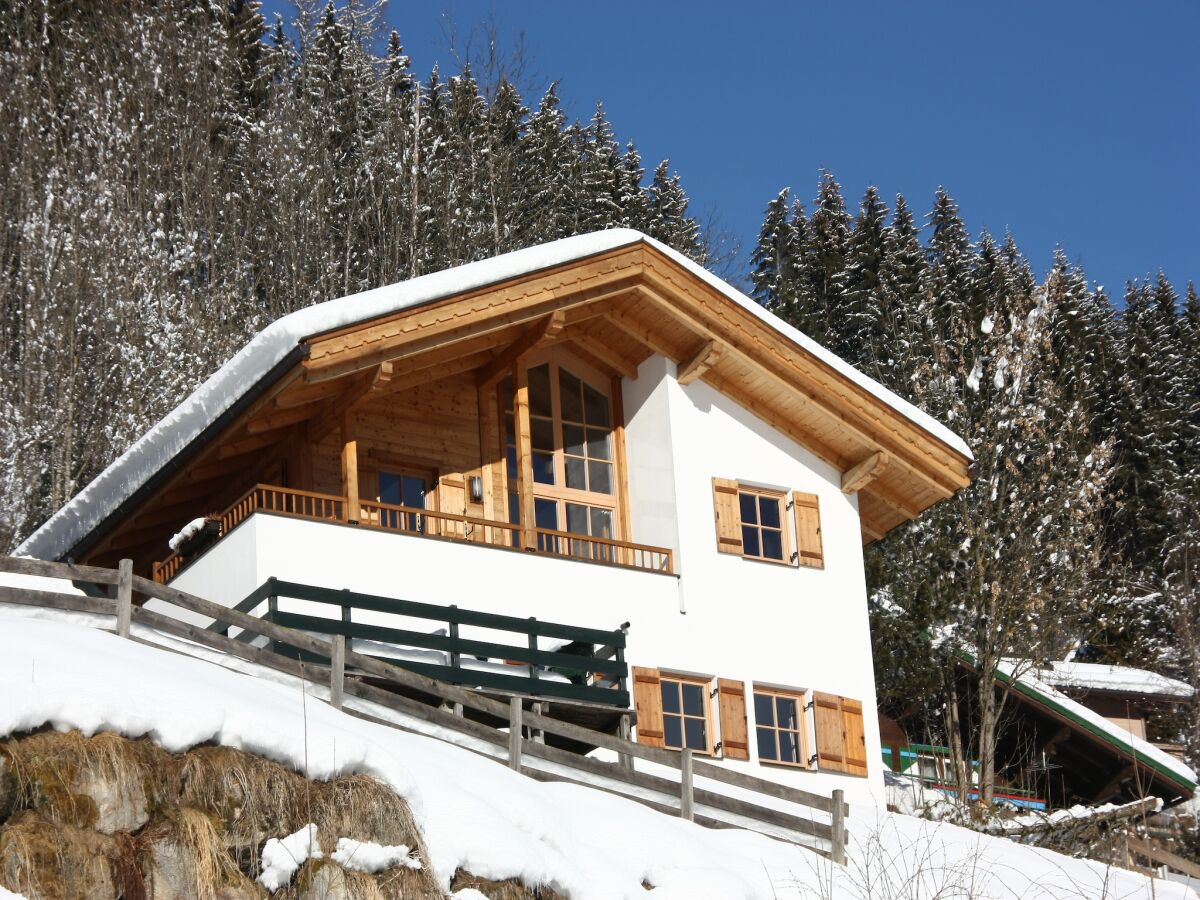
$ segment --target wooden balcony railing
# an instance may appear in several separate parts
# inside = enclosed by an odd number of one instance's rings
[[[528,542],[520,525],[462,515],[364,500],[360,502],[358,525],[382,530],[513,549],[525,547],[532,552],[673,575],[673,555],[670,549],[540,528],[532,529]],[[252,513],[260,512],[319,521],[347,522],[349,505],[345,497],[259,484],[246,493],[221,514],[217,540],[225,536]],[[153,565],[153,579],[166,585],[192,558],[177,551]]]

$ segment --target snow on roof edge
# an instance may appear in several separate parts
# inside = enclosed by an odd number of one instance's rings
[[[1038,679],[1030,670],[1014,675],[1018,670],[1011,660],[1003,660],[1000,667],[1002,673],[1040,696],[1046,701],[1061,708],[1067,714],[1083,721],[1092,729],[1126,745],[1147,762],[1184,780],[1194,791],[1198,783],[1197,773],[1188,765],[1117,725],[1092,710]]]
[[[1066,687],[1091,692],[1108,692],[1160,697],[1190,698],[1195,695],[1195,689],[1183,681],[1148,670],[1125,666],[1069,661],[1054,661],[1043,667],[1039,666],[1036,671],[1038,681],[1056,688]]]
[[[652,246],[789,339],[965,457],[974,458],[964,441],[947,427],[871,379],[676,250],[632,229],[609,229],[538,245],[310,306],[271,322],[163,419],[158,422],[17,547],[14,554],[53,560],[62,557],[188,446],[306,338],[408,308],[640,242]]]

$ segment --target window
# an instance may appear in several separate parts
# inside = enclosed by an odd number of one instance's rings
[[[783,521],[784,495],[772,492],[740,488],[738,493],[739,509],[744,557],[785,562],[785,535]]]
[[[529,403],[532,482],[537,528],[609,540],[616,538],[616,482],[612,431],[613,415],[611,397],[597,385],[605,382],[582,365],[561,355],[527,370]],[[520,501],[517,493],[518,465],[512,378],[505,379],[500,385],[500,399],[505,427],[506,469],[508,488],[509,521],[517,525],[520,520]],[[610,545],[539,534],[538,548],[585,558],[607,560],[614,550]]]
[[[804,737],[804,694],[772,690],[756,687],[754,693],[755,720],[758,755],[760,760],[807,767],[806,744]]]
[[[712,752],[709,729],[709,698],[707,681],[662,676],[660,685],[664,739],[665,747],[676,749],[688,749],[707,754]]]
[[[816,495],[795,491],[790,493],[759,487],[724,478],[713,478],[714,511],[719,552],[737,554],[749,559],[819,568],[824,568],[818,499]],[[793,551],[793,536],[797,548]]]

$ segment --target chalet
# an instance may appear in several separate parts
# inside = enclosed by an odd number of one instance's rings
[[[635,231],[613,230],[555,242],[310,307],[271,324],[20,546],[21,555],[111,567],[127,557],[142,576],[309,631],[344,634],[362,649],[480,690],[523,693],[567,714],[634,730],[640,742],[684,750],[818,793],[843,788],[848,799],[880,798],[883,766],[876,715],[862,548],[969,483],[970,450],[954,434],[684,257]],[[518,634],[528,649],[508,652],[493,638],[496,628]]]

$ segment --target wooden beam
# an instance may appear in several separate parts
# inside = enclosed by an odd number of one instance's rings
[[[862,490],[869,495],[908,520],[915,519],[922,511],[897,497],[877,481]]]
[[[318,441],[338,424],[341,418],[351,412],[357,404],[370,395],[388,385],[394,367],[389,363],[382,363],[374,368],[361,374],[355,379],[339,394],[327,400],[319,410],[319,415],[313,418],[309,427],[309,435],[314,442]]]
[[[708,340],[687,360],[680,365],[677,372],[677,382],[682,385],[687,385],[700,378],[719,361],[722,351],[722,345],[714,340]]]
[[[879,526],[869,523],[867,519],[860,517],[860,530],[863,536],[866,540],[863,541],[864,545],[883,538],[886,533]]]
[[[217,459],[222,460],[238,457],[272,445],[282,440],[288,432],[287,426],[271,431],[262,433],[237,441],[222,445],[217,452]]]
[[[842,492],[848,494],[856,493],[877,478],[886,469],[889,459],[887,451],[877,451],[867,457],[843,474],[841,485]]]
[[[615,308],[609,308],[605,313],[606,320],[627,335],[640,343],[650,350],[674,361],[678,361],[677,350],[669,346],[656,336],[652,330],[627,311]]]
[[[1117,772],[1093,797],[1093,802],[1099,803],[1105,801],[1114,794],[1118,793],[1122,782],[1134,776],[1136,769],[1136,765],[1127,765]]]
[[[609,346],[583,331],[572,331],[566,335],[566,340],[587,352],[605,364],[608,369],[626,378],[637,379],[637,365],[614,350]]]
[[[499,352],[479,371],[476,381],[478,387],[485,388],[495,384],[511,372],[513,366],[522,358],[544,343],[557,339],[562,333],[565,323],[565,312],[560,309],[532,325],[514,342]]]
[[[274,412],[246,422],[246,430],[248,434],[254,435],[272,431],[287,427],[306,420],[317,414],[318,410],[310,405]]]
[[[533,478],[528,378],[527,366],[518,361],[514,377],[514,414],[517,461],[517,490],[520,507],[520,521],[522,528],[522,544],[527,549],[534,549],[536,545],[534,529],[536,523],[533,490]]]
[[[301,382],[276,398],[274,402],[274,407],[279,410],[290,409],[320,402],[339,393],[346,387],[338,381],[329,381],[314,385],[307,385]]]
[[[490,359],[490,355],[486,350],[433,366],[420,369],[395,376],[387,385],[386,391],[391,394],[479,369]]]
[[[352,410],[347,410],[342,413],[341,428],[341,441],[342,445],[341,456],[342,490],[347,499],[346,509],[347,519],[352,522],[358,522],[360,515],[360,504],[358,458],[358,448],[355,422]]]
[[[451,317],[408,334],[382,341],[385,347],[367,352],[345,351],[305,361],[306,381],[310,384],[343,377],[388,361],[400,360],[444,346],[540,319],[558,310],[604,301],[629,292],[636,284],[638,278],[628,277],[610,283],[572,293],[547,292],[550,296],[529,305],[520,305],[514,302],[508,311],[486,315],[464,316],[468,321],[458,324],[459,319]]]

